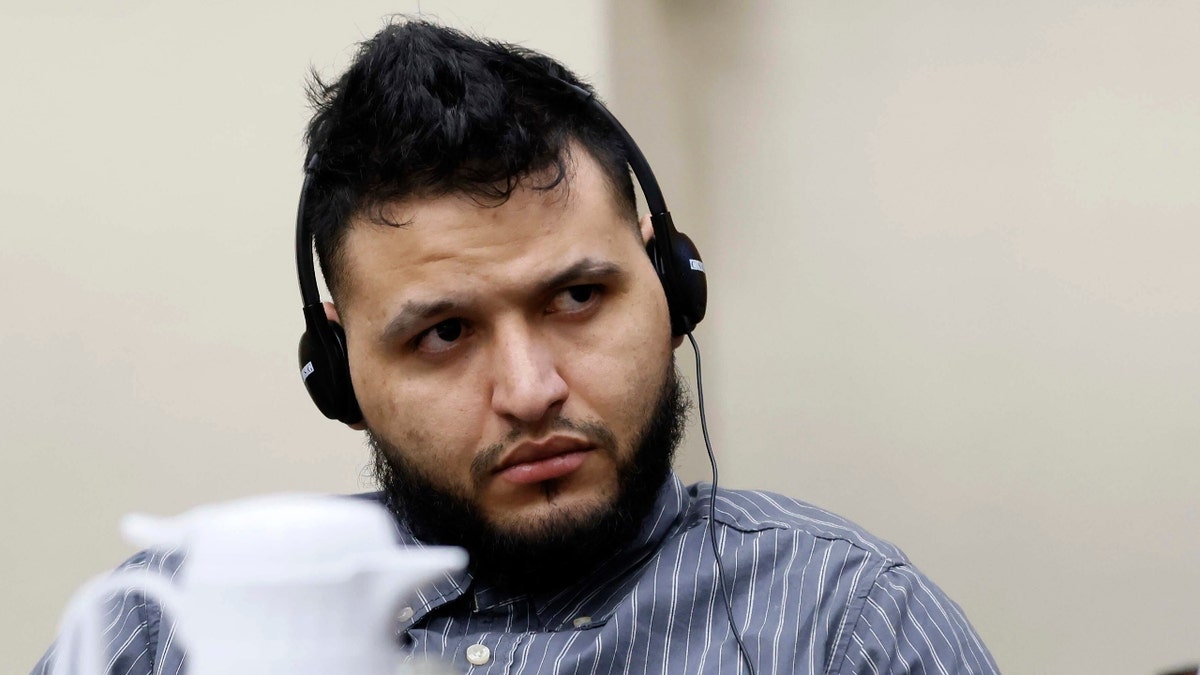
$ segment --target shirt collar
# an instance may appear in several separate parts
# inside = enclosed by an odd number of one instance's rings
[[[672,471],[658,492],[654,505],[644,520],[638,535],[595,568],[589,575],[572,585],[546,597],[534,598],[536,612],[547,630],[561,630],[606,621],[630,592],[640,577],[639,572],[661,548],[666,540],[694,524],[687,516],[692,498],[676,475]],[[590,622],[575,624],[580,617],[590,619]]]

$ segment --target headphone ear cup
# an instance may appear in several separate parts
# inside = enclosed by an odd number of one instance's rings
[[[704,265],[697,248],[688,236],[672,227],[669,248],[665,255],[660,249],[658,237],[654,237],[647,245],[647,251],[659,276],[667,297],[673,335],[680,336],[690,332],[705,316],[707,301],[707,280]]]
[[[673,313],[673,329],[676,335],[682,335],[691,331],[705,316],[707,303],[707,279],[703,262],[696,246],[687,235],[676,230],[671,236],[673,265],[672,266],[674,292],[677,296],[678,310]],[[679,317],[679,323],[674,322],[676,313]]]
[[[301,336],[298,352],[301,377],[310,396],[318,408],[327,418],[336,419],[347,424],[361,423],[363,417],[355,396],[350,375],[344,330],[339,324],[329,321],[323,317],[308,321],[308,330]]]

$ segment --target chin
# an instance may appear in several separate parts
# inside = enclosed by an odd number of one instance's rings
[[[549,481],[530,487],[537,491],[527,502],[489,514],[488,519],[496,530],[512,536],[518,536],[570,529],[593,522],[603,514],[613,508],[613,493],[609,490],[598,490],[592,485],[569,486],[553,484],[562,481]]]

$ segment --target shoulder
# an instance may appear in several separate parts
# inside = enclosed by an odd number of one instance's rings
[[[172,578],[178,573],[184,563],[184,554],[179,548],[169,550],[143,550],[128,559],[116,568],[116,572],[139,570],[149,571]]]
[[[937,585],[916,568],[900,549],[842,517],[810,504],[772,492],[720,489],[711,501],[711,484],[697,484],[686,489],[692,499],[687,510],[690,523],[706,523],[712,506],[719,532],[724,532],[725,556],[744,561],[748,575],[779,587],[771,590],[774,597],[798,580],[807,613],[825,618],[823,624],[837,627],[828,635],[830,672],[912,672],[905,668],[918,663],[928,672],[998,672],[990,654],[961,609]]]
[[[174,642],[174,623],[163,614],[162,607],[145,589],[134,583],[119,600],[118,614],[125,613],[129,618],[112,623],[106,629],[106,636],[117,651],[110,655],[120,672],[133,673],[158,667],[158,672],[174,672],[161,670],[168,664],[177,669],[183,658],[179,645]],[[184,563],[185,555],[178,549],[166,550],[147,550],[139,552],[117,568],[117,572],[144,572],[170,580],[175,578]]]
[[[843,544],[874,558],[884,565],[908,564],[908,559],[898,547],[872,534],[849,520],[814,505],[776,493],[764,491],[717,489],[715,505],[715,523],[745,534],[768,533],[790,537],[811,538],[825,542]],[[705,520],[709,517],[711,500],[711,484],[698,483],[686,488],[691,498],[688,510],[689,519]]]
[[[125,589],[110,596],[104,600],[102,628],[105,642],[108,646],[109,672],[131,675],[148,675],[158,667],[157,672],[176,672],[181,666],[183,655],[179,645],[175,644],[173,624],[163,616],[160,606],[146,594],[145,589],[134,583]],[[114,574],[143,572],[172,579],[180,570],[185,556],[178,550],[160,551],[146,550],[134,555],[116,568]],[[31,671],[35,675],[44,675],[54,671],[54,664],[58,657],[56,641]],[[164,621],[170,626],[164,630]]]
[[[916,663],[926,672],[991,674],[1000,672],[993,657],[959,605],[949,598],[934,582],[910,565],[893,565],[885,568],[872,584],[843,651],[840,672],[910,672]]]

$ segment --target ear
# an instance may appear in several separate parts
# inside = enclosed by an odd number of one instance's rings
[[[330,322],[341,324],[340,317],[335,305],[332,302],[324,301],[323,306],[326,317]]]
[[[341,325],[340,317],[335,305],[331,302],[326,301],[322,302],[326,318],[332,323]],[[359,431],[366,430],[366,425],[364,420],[353,424],[346,424],[350,428]]]

